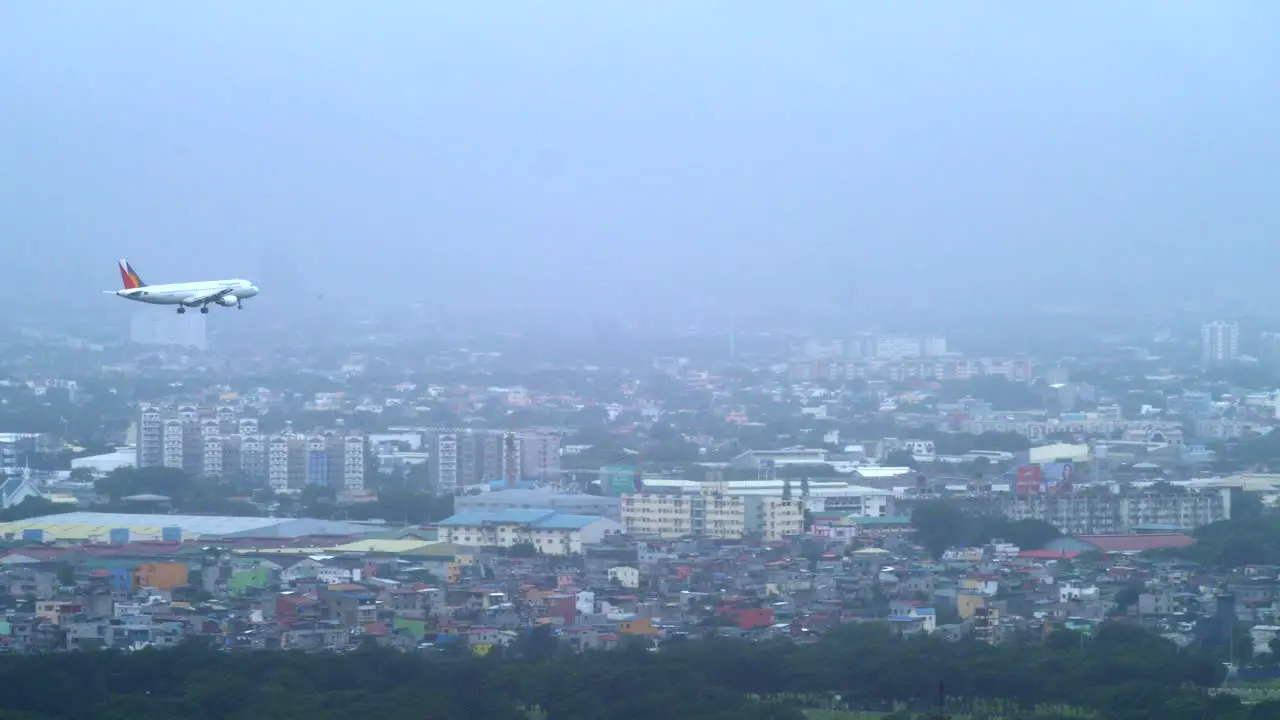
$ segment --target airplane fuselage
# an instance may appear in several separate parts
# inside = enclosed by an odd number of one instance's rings
[[[156,285],[148,285],[131,289],[124,289],[114,292],[118,296],[139,302],[160,305],[177,305],[187,307],[197,307],[203,304],[199,299],[223,289],[228,290],[217,299],[209,302],[226,305],[236,305],[242,300],[256,296],[260,290],[252,283],[242,279],[188,283],[176,283]]]

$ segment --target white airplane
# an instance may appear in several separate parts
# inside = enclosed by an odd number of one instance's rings
[[[118,262],[124,288],[117,291],[104,291],[127,299],[150,304],[167,305],[177,305],[177,314],[185,313],[187,308],[199,307],[201,313],[208,313],[210,304],[243,309],[242,300],[256,296],[260,289],[248,280],[236,279],[188,283],[177,283],[158,285],[148,285],[142,281],[127,260],[122,259]]]

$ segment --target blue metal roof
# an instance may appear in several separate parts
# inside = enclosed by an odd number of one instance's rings
[[[518,480],[512,485],[516,489],[537,489],[538,485],[534,481]],[[489,487],[496,492],[507,488],[506,480],[496,480],[489,483]]]
[[[480,512],[465,512],[454,515],[439,522],[438,525],[451,526],[470,526],[491,523],[514,524],[533,524],[556,512],[551,509],[509,509],[505,510]]]
[[[548,529],[579,529],[602,519],[600,516],[564,514],[550,509],[511,509],[486,512],[465,512],[454,515],[439,522],[440,526],[476,526],[488,524],[515,524]]]
[[[580,529],[601,519],[599,516],[564,514],[556,513],[538,522],[534,525],[539,528],[556,529]]]

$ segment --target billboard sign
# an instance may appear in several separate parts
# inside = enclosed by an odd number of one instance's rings
[[[1020,465],[1016,471],[1014,490],[1016,495],[1036,494],[1043,491],[1043,475],[1040,466],[1034,465]]]
[[[635,486],[636,466],[613,465],[600,468],[599,477],[602,495],[615,497],[639,491]]]
[[[1043,469],[1044,484],[1046,492],[1053,493],[1063,493],[1071,491],[1073,466],[1071,462],[1056,462],[1044,464]]]

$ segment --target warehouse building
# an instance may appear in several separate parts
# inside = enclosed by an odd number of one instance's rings
[[[170,541],[248,538],[265,538],[288,539],[312,536],[346,536],[365,535],[382,531],[385,527],[372,524],[300,518],[269,518],[78,512],[71,512],[0,524],[0,539],[42,542],[100,542],[118,544],[143,541]]]
[[[455,511],[460,512],[491,512],[508,510],[551,509],[570,514],[601,516],[620,521],[620,498],[574,493],[564,493],[546,489],[510,489],[457,497],[455,501]]]

